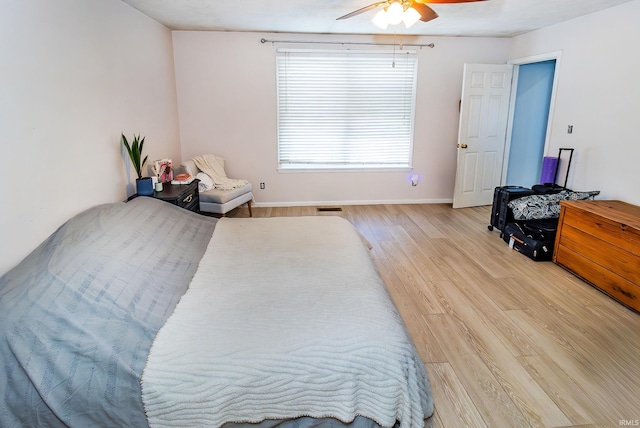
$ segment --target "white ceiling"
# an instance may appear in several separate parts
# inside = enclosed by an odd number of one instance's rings
[[[467,36],[510,37],[624,3],[631,0],[491,0],[471,3],[430,5],[441,17],[425,23],[419,22],[408,30],[401,25],[381,31],[370,22],[376,11],[369,11],[349,19],[337,21],[336,18],[376,2],[376,0],[150,0],[121,0],[173,30],[202,30],[258,32],[308,33],[357,34],[393,34],[395,29],[399,34],[442,36]]]

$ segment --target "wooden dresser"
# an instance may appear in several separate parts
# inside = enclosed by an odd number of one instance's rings
[[[618,301],[640,313],[640,207],[619,201],[596,200],[598,201],[561,201],[561,209],[554,251],[554,261],[583,279]]]

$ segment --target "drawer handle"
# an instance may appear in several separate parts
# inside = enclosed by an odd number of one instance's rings
[[[193,194],[188,195],[185,199],[184,197],[183,201],[184,203],[188,203],[192,201],[193,197]]]

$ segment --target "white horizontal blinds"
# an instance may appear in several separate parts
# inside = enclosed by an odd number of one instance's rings
[[[278,101],[278,144],[279,166],[283,168],[360,168],[409,167],[411,163],[412,140],[417,62],[415,57],[405,54],[388,54],[335,54],[299,53],[288,53],[277,57]]]

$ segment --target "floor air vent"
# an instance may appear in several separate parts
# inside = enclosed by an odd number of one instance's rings
[[[318,207],[317,210],[319,212],[341,212],[343,208],[339,207]]]

